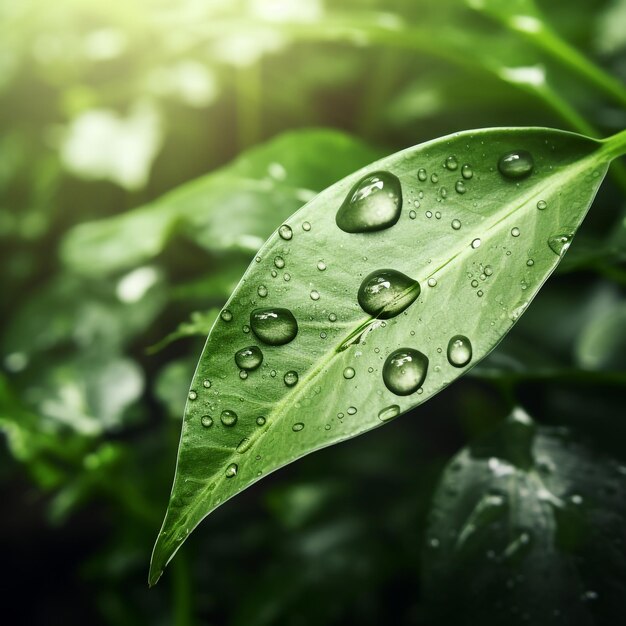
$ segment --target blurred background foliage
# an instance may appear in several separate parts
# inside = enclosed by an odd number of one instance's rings
[[[162,583],[150,592],[146,585],[149,556],[171,484],[183,405],[197,356],[216,314],[266,236],[316,192],[381,155],[457,130],[496,125],[550,125],[602,137],[626,127],[626,1],[615,0],[250,0],[0,1],[0,278],[1,282],[0,399],[3,582],[3,613],[11,624],[227,624],[240,625],[512,623],[606,624],[625,607],[624,390],[626,379],[626,168],[617,163],[558,272],[499,348],[467,377],[421,408],[378,431],[312,456],[266,479],[212,515],[177,556]]]

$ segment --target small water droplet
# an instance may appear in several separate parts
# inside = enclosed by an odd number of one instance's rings
[[[543,200],[539,200],[537,203],[537,209],[540,210],[545,210],[547,207],[547,203]]]
[[[220,416],[221,423],[225,426],[230,427],[235,425],[238,419],[237,413],[231,410],[223,410]]]
[[[477,288],[479,284],[479,282],[475,279],[470,282],[472,283],[470,283],[473,288]]]
[[[233,315],[231,311],[227,309],[225,309],[221,311],[220,316],[222,320],[226,322],[230,322],[233,318]]]
[[[279,234],[282,239],[287,240],[291,240],[293,236],[293,232],[290,226],[286,224],[283,224],[279,229]]]
[[[292,428],[293,432],[298,432],[303,430],[304,429],[304,425],[302,422],[298,422],[298,423],[293,424]]]
[[[328,317],[329,321],[334,322],[337,320],[337,315],[334,313],[330,313]]]
[[[269,345],[282,345],[288,343],[294,339],[298,332],[298,325],[294,316],[288,309],[282,308],[265,308],[253,310],[250,315],[250,324],[254,333],[260,340]]]
[[[395,404],[384,408],[378,413],[378,417],[381,421],[385,422],[390,420],[394,418],[399,415],[400,411],[400,407]]]
[[[528,265],[526,266],[530,266],[529,267],[534,265],[534,260],[532,259],[528,259],[526,264]]]
[[[454,219],[453,221],[452,219],[451,225],[454,230],[458,230],[460,229],[462,224],[461,224],[460,220],[456,219]]]
[[[444,164],[445,167],[450,170],[453,171],[457,170],[458,166],[458,162],[455,156],[451,155],[452,156],[448,156]]]
[[[437,211],[436,213],[435,211],[435,218],[437,219],[441,219],[442,215],[441,212]]]
[[[250,327],[248,325],[244,324],[242,327],[242,329],[243,333],[248,334],[250,331]]]
[[[308,221],[304,221],[302,225],[302,229],[306,232],[310,231],[311,229],[311,225]]]
[[[256,346],[248,346],[236,352],[234,358],[238,367],[243,370],[255,370],[260,366],[263,360],[263,352]]]
[[[206,378],[203,382],[203,387],[208,389],[209,388],[211,387],[211,381],[207,379]]]
[[[413,220],[416,219],[417,213],[416,215],[416,211],[412,210],[410,210],[409,213],[409,218]]]
[[[240,453],[241,454],[245,452],[249,449],[252,444],[252,440],[248,437],[244,437],[239,443],[236,448],[236,452]]]
[[[193,401],[197,399],[197,392],[193,390],[189,391],[188,397],[190,401]]]
[[[444,187],[440,187],[439,192],[439,196],[442,198],[446,198],[447,196],[447,189]]]
[[[267,297],[268,293],[268,290],[266,286],[264,285],[260,285],[257,290],[258,295],[262,298],[263,298]]]
[[[289,282],[291,278],[291,277],[290,273],[286,272],[285,272],[283,276],[283,278],[285,282]]]
[[[328,430],[327,431],[331,429],[331,428],[330,424],[326,424],[324,428],[326,429],[324,430]]]
[[[431,211],[426,211],[425,214],[426,217],[430,219],[431,217],[432,219],[432,215],[433,215]]]
[[[388,172],[379,171],[369,175],[360,180],[350,191],[336,214],[336,222],[338,227],[345,232],[356,233],[379,231],[393,226],[400,217],[402,206],[402,194],[400,181],[396,176]]]
[[[466,192],[466,188],[465,183],[461,180],[460,180],[456,182],[455,187],[456,192],[462,195]]]
[[[475,249],[479,248],[481,244],[481,242],[480,238],[475,238],[471,243],[471,247]]]
[[[520,229],[517,227],[513,227],[511,231],[511,235],[514,237],[519,237],[520,235]]]
[[[347,410],[348,415],[353,415],[357,413],[357,408],[353,406],[350,406]]]
[[[274,378],[277,374],[276,369],[275,371],[274,369],[270,371],[270,376]]]
[[[435,173],[434,172],[431,176],[431,182],[433,183],[437,183],[439,179],[439,176]]]
[[[372,272],[363,281],[359,289],[357,297],[359,304],[364,311],[372,316],[382,319],[389,319],[401,313],[411,305],[417,298],[421,291],[419,283],[404,274],[392,269],[385,269]]]
[[[459,368],[466,366],[472,360],[472,346],[470,340],[466,337],[462,335],[455,335],[450,340],[448,344],[447,353],[448,360],[452,366]]]
[[[428,279],[427,283],[429,287],[434,287],[438,284],[436,279],[432,277]]]
[[[293,370],[286,372],[284,376],[284,382],[286,386],[291,387],[295,386],[297,383],[299,378],[297,372]]]
[[[387,358],[383,367],[383,380],[388,389],[397,395],[402,396],[410,395],[419,389],[422,385],[426,377],[429,362],[427,357],[422,353],[416,350],[409,348],[402,348],[391,353]]]
[[[471,167],[469,164],[465,164],[462,168],[461,172],[464,179],[468,180],[472,178],[473,176],[473,172]]]
[[[209,415],[203,415],[201,418],[201,425],[205,428],[210,428],[213,424],[213,420],[211,416]]]
[[[425,169],[424,168],[420,168],[417,173],[417,176],[419,180],[423,182],[427,180],[427,173]]]
[[[350,367],[346,367],[343,371],[343,377],[346,379],[350,379],[354,378],[355,374],[355,372],[354,368]]]
[[[266,424],[266,418],[263,416],[258,416],[256,419],[256,423],[258,426],[262,426]]]
[[[312,290],[310,293],[310,298],[315,301],[319,300],[320,296],[319,292],[315,290]]]
[[[276,256],[274,259],[274,264],[278,269],[282,269],[285,265],[285,263],[284,259],[280,256]]]
[[[275,270],[271,270],[271,272],[270,272],[272,277],[275,278],[277,277],[277,271]]]
[[[320,338],[322,339],[326,339],[327,337],[327,333],[323,331],[321,332],[320,333]]]
[[[486,276],[489,276],[493,275],[493,269],[491,266],[487,265],[484,269],[484,272]]]
[[[232,478],[237,475],[238,469],[238,465],[234,463],[232,463],[226,468],[225,472],[225,476],[228,478]]]
[[[246,380],[248,377],[248,372],[244,370],[242,370],[239,372],[239,376],[241,380]]]
[[[325,263],[321,260],[317,262],[317,269],[320,271],[325,271],[327,267]]]
[[[505,154],[498,160],[498,168],[500,172],[504,177],[512,179],[520,179],[530,175],[534,166],[534,161],[532,156],[528,151],[522,150],[517,150]]]
[[[568,234],[560,234],[550,237],[548,240],[548,244],[550,248],[553,252],[559,256],[562,256],[568,249],[571,243],[572,235]]]
[[[480,297],[482,297],[484,294],[482,290],[478,290],[477,292],[477,296]]]

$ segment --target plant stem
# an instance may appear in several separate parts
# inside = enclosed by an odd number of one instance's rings
[[[194,622],[193,616],[191,586],[189,572],[189,566],[184,554],[180,552],[177,557],[172,563],[172,582],[173,604],[173,624],[176,626],[193,626]]]
[[[611,159],[625,155],[626,155],[626,129],[604,140],[603,150]]]

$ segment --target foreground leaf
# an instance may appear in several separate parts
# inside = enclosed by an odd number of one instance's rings
[[[625,574],[623,532],[626,510],[622,487],[626,467],[596,452],[566,429],[539,427],[521,410],[516,410],[498,431],[459,453],[449,464],[436,491],[430,517],[423,563],[424,593],[432,624],[566,624],[570,626],[589,626],[609,623],[622,611]],[[449,589],[455,589],[455,602],[450,602]]]
[[[281,226],[260,251],[212,329],[192,383],[184,420],[175,481],[168,511],[153,554],[150,578],[152,584],[190,532],[210,511],[261,477],[305,454],[371,429],[430,398],[486,355],[511,328],[565,252],[614,156],[624,150],[624,135],[604,144],[578,135],[546,129],[489,129],[456,134],[397,153],[353,174],[323,192]]]

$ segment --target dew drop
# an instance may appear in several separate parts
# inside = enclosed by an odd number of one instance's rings
[[[258,426],[262,426],[266,424],[266,418],[263,416],[258,416],[256,419],[256,423]]]
[[[275,278],[277,277],[277,273],[276,270],[271,270],[271,275],[274,279]]]
[[[383,422],[389,421],[399,415],[400,411],[400,407],[395,404],[384,408],[378,413],[378,418]]]
[[[355,372],[354,368],[350,367],[346,367],[343,371],[343,377],[346,379],[350,379],[354,378],[355,374]]]
[[[416,215],[416,211],[412,210],[410,210],[409,213],[409,218],[413,220],[416,219],[417,213]]]
[[[389,319],[401,313],[411,305],[417,298],[421,291],[419,283],[404,274],[392,269],[385,269],[372,272],[363,281],[359,289],[357,297],[359,304],[364,311],[372,316],[382,319]]]
[[[473,176],[473,172],[470,165],[466,164],[462,166],[461,174],[462,172],[462,177],[467,180],[471,179]]]
[[[298,432],[303,430],[304,429],[304,425],[302,422],[298,422],[298,423],[293,424],[292,429],[293,432]]]
[[[396,176],[388,172],[380,171],[369,175],[360,180],[350,191],[336,214],[336,222],[338,227],[345,232],[352,233],[374,232],[391,227],[399,220],[402,206],[402,194],[400,181]]]
[[[306,232],[309,232],[311,229],[311,225],[308,221],[304,221],[302,225],[302,229]]]
[[[431,217],[432,219],[432,215],[433,215],[431,211],[426,211],[425,214],[426,217],[430,219]]]
[[[252,444],[252,440],[248,437],[244,437],[239,443],[236,448],[236,452],[240,453],[241,454],[245,452],[250,448]]]
[[[441,219],[442,215],[441,212],[437,211],[435,214],[435,218],[437,219]]]
[[[537,203],[537,209],[540,210],[545,210],[547,207],[547,203],[543,200],[539,200]]]
[[[445,162],[445,167],[450,170],[453,171],[457,170],[458,166],[458,162],[455,156],[448,156]]]
[[[321,260],[317,262],[317,269],[320,271],[325,271],[327,267],[325,263]]]
[[[291,387],[295,386],[297,383],[299,378],[297,372],[293,370],[286,372],[284,376],[284,382],[286,386]]]
[[[463,194],[466,192],[466,188],[465,184],[462,180],[458,180],[455,185],[455,189],[458,194]]]
[[[288,309],[282,308],[263,308],[253,310],[250,315],[250,325],[254,333],[260,340],[269,345],[283,345],[293,340],[296,336],[298,332],[298,325],[294,316]]]
[[[432,277],[428,279],[427,283],[429,287],[434,287],[438,284],[436,279]]]
[[[210,428],[213,424],[213,420],[211,416],[209,415],[203,415],[201,418],[201,425],[205,428]]]
[[[285,262],[283,258],[280,256],[276,256],[274,259],[274,264],[276,268],[281,269],[285,266]]]
[[[482,297],[484,294],[482,290],[478,290],[477,292],[477,296],[480,297]]]
[[[196,400],[197,398],[197,392],[193,390],[191,390],[188,395],[189,400],[192,401]]]
[[[383,380],[387,388],[396,395],[403,396],[410,395],[419,389],[422,385],[426,377],[429,362],[427,357],[422,353],[416,350],[409,348],[402,348],[391,353],[387,358],[383,367]]]
[[[263,352],[256,346],[248,346],[236,352],[234,358],[238,367],[243,370],[255,370],[260,366],[263,360]]]
[[[237,475],[238,469],[238,465],[234,463],[232,463],[226,468],[225,472],[225,476],[228,478],[232,478]]]
[[[207,379],[206,378],[203,382],[203,387],[208,389],[209,388],[211,387],[211,381]]]
[[[283,224],[279,229],[279,233],[280,237],[284,240],[291,240],[293,236],[293,232],[290,226],[286,224]]]
[[[248,377],[248,372],[244,370],[242,370],[239,372],[239,376],[241,380],[246,380]]]
[[[244,324],[242,327],[242,332],[246,334],[248,334],[250,331],[250,327],[248,325]]]
[[[471,243],[471,247],[475,249],[479,248],[481,244],[481,242],[480,238],[475,238]]]
[[[520,233],[520,229],[517,227],[513,227],[511,231],[511,235],[514,237],[519,237]]]
[[[440,187],[439,192],[440,197],[442,198],[446,198],[447,196],[447,189],[444,187]]]
[[[223,410],[221,414],[220,419],[223,425],[229,427],[234,426],[238,419],[237,413],[231,410]]]
[[[233,315],[231,311],[227,309],[225,309],[221,311],[220,316],[222,320],[226,322],[230,322],[233,318]]]
[[[466,337],[462,335],[455,335],[449,340],[447,351],[447,357],[450,364],[455,367],[461,368],[467,365],[472,360],[472,346],[470,340]]]
[[[493,275],[493,269],[491,266],[487,265],[484,269],[484,272],[486,276],[489,276]]]
[[[417,176],[419,180],[423,182],[427,180],[427,173],[425,169],[424,168],[420,168],[418,171]]]
[[[431,182],[433,183],[437,183],[439,179],[439,176],[435,173],[434,172],[431,176]]]
[[[258,295],[262,298],[263,298],[267,297],[268,293],[268,290],[266,286],[264,285],[260,285],[257,290]]]
[[[334,313],[330,313],[328,317],[329,321],[334,322],[337,320],[337,315]]]
[[[310,298],[315,301],[319,300],[320,296],[319,292],[315,290],[312,290],[310,293]]]
[[[550,248],[553,252],[559,256],[562,256],[568,249],[570,245],[572,239],[572,235],[566,234],[561,234],[550,237],[548,240],[548,244]]]
[[[504,177],[512,179],[520,179],[526,177],[532,172],[534,165],[534,161],[532,156],[528,151],[522,150],[517,150],[505,154],[498,160],[498,168],[500,172]]]
[[[453,221],[452,219],[451,225],[454,230],[458,230],[460,229],[462,224],[461,224],[460,220],[456,219],[454,219]]]
[[[532,259],[528,259],[526,265],[529,266],[529,267],[534,265],[534,260]]]
[[[347,410],[347,414],[349,415],[353,415],[357,413],[357,408],[353,406],[350,406]]]
[[[291,278],[291,275],[287,272],[285,272],[283,276],[283,278],[285,282],[289,282]]]

